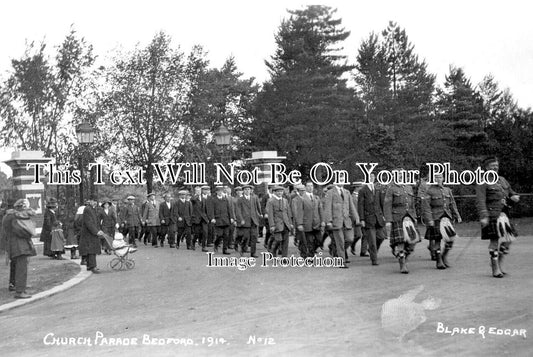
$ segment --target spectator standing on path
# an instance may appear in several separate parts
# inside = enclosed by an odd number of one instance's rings
[[[52,230],[59,226],[59,222],[57,219],[56,211],[58,206],[57,201],[53,196],[47,200],[42,229],[40,237],[40,241],[44,243],[43,254],[45,256],[47,256],[53,259],[61,259],[62,252],[52,252],[51,248],[52,238]]]
[[[2,221],[2,240],[5,240],[6,248],[10,261],[10,280],[9,291],[16,290],[15,298],[25,299],[32,297],[26,291],[28,262],[30,256],[35,256],[36,252],[32,240],[32,235],[35,233],[32,218],[36,213],[29,207],[29,201],[25,199],[19,199],[14,204],[14,209],[9,209],[4,217]]]
[[[117,223],[117,216],[115,211],[112,207],[111,201],[107,199],[104,199],[101,205],[102,209],[99,210],[98,221],[101,227],[102,231],[112,238],[114,238],[115,230]],[[112,247],[110,247],[105,238],[101,237],[100,240],[106,254],[111,254]]]
[[[82,256],[86,256],[87,262],[87,270],[96,273],[100,273],[99,269],[97,268],[96,255],[101,253],[101,249],[99,236],[103,235],[103,233],[99,228],[98,220],[96,210],[97,202],[93,199],[88,200],[83,212],[82,225],[80,234],[79,251]]]

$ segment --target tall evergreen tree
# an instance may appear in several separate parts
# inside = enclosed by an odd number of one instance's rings
[[[456,152],[455,160],[465,168],[470,168],[478,164],[480,159],[486,151],[487,147],[487,135],[483,129],[483,102],[481,96],[474,90],[470,81],[466,76],[462,68],[451,66],[450,72],[445,79],[444,88],[439,94],[438,105],[441,118],[451,130],[451,135],[448,139],[450,145]]]
[[[394,22],[390,22],[387,28],[382,32],[383,40],[383,48],[388,67],[388,70],[394,104],[390,114],[392,122],[417,121],[421,116],[425,118],[431,110],[432,95],[434,91],[435,76],[427,72],[427,65],[424,60],[420,60],[414,50],[414,46],[409,40],[405,30],[401,28]]]
[[[365,149],[372,153],[371,158],[389,166],[419,167],[425,162],[434,161],[440,158],[445,151],[445,144],[439,140],[442,128],[433,115],[433,97],[435,76],[427,72],[427,64],[414,53],[414,46],[409,40],[405,30],[391,22],[380,36],[372,34],[362,42],[358,50],[356,69],[354,76],[358,94],[364,103],[365,130]],[[388,149],[371,150],[377,142],[385,145]]]
[[[348,134],[353,132],[355,114],[358,103],[354,101],[354,92],[346,86],[346,80],[341,76],[354,67],[347,65],[345,56],[338,54],[342,43],[350,34],[341,27],[341,20],[335,17],[336,10],[325,6],[309,6],[304,9],[289,11],[290,17],[282,22],[275,37],[277,46],[276,53],[266,63],[272,78],[264,84],[262,92],[258,95],[255,112],[256,116],[252,129],[250,141],[255,148],[277,150],[283,155],[287,155],[287,164],[305,173],[311,165],[319,161],[338,163],[342,158],[346,157],[354,139]]]

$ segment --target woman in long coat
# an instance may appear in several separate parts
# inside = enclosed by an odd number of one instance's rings
[[[99,237],[104,233],[98,228],[100,227],[95,209],[96,205],[96,201],[92,200],[88,200],[87,204],[83,212],[82,225],[80,235],[79,250],[81,255],[87,257],[87,270],[96,273],[100,272],[96,266],[96,255],[101,253],[100,239]]]
[[[49,257],[53,259],[57,259],[58,255],[53,252],[51,251],[52,233],[51,235],[52,230],[58,226],[59,222],[56,217],[57,201],[55,198],[51,197],[47,202],[46,207],[42,229],[40,237],[40,241],[44,243],[43,255]],[[60,253],[58,257],[62,257]]]
[[[100,224],[101,230],[113,239],[115,231],[115,227],[117,223],[117,218],[115,210],[111,206],[111,200],[104,200],[101,206],[103,208],[99,210],[98,219]],[[110,255],[111,248],[105,239],[102,237],[100,237],[102,247],[103,246],[106,253]]]

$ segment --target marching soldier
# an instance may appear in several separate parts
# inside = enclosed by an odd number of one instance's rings
[[[400,184],[392,183],[386,190],[384,202],[384,214],[386,225],[387,236],[390,237],[390,244],[394,255],[399,261],[401,273],[406,274],[409,272],[406,264],[408,256],[413,252],[415,245],[420,239],[415,224],[416,220],[415,203],[415,198],[412,187],[404,184]]]
[[[416,190],[416,198],[415,205],[417,216],[423,218],[422,198],[424,197],[428,186],[427,182],[428,176],[428,170],[427,165],[423,165],[420,169],[420,174],[419,179],[415,188]],[[429,243],[427,247],[430,253],[431,260],[434,261],[436,260],[436,256],[434,251],[432,249],[431,241],[429,238],[430,231],[426,226],[425,239],[429,240]]]
[[[477,185],[476,190],[477,208],[482,229],[481,234],[481,240],[490,240],[489,247],[493,277],[500,278],[505,274],[501,269],[504,254],[507,254],[512,240],[516,236],[516,232],[508,220],[508,216],[510,206],[519,201],[519,196],[510,186],[506,179],[499,175],[498,181],[494,184],[490,184]],[[499,163],[497,157],[490,157],[484,160],[483,164],[486,170],[492,170],[497,173],[499,169]]]
[[[435,255],[437,269],[444,269],[450,266],[447,259],[448,254],[453,245],[453,241],[456,235],[451,222],[454,218],[459,224],[461,220],[451,189],[443,186],[443,178],[442,174],[435,175],[436,185],[428,185],[421,199],[422,212],[424,221],[427,226],[427,230],[425,238],[430,241],[430,249]],[[445,246],[441,256],[441,240],[445,238]],[[444,231],[444,238],[442,233]]]

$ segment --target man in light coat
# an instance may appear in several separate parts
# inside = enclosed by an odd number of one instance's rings
[[[353,201],[349,191],[344,189],[342,185],[336,185],[328,190],[326,196],[324,206],[324,220],[328,228],[332,231],[336,249],[335,256],[344,258],[346,263],[346,248],[350,246],[354,238],[353,226],[352,221],[359,225],[359,217]],[[344,263],[341,268],[349,268]]]

